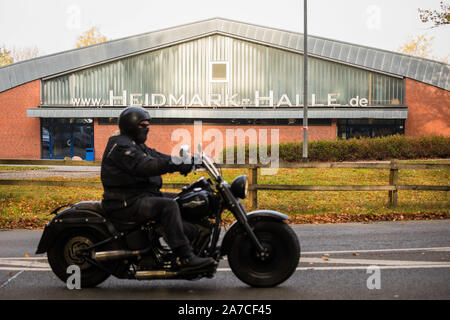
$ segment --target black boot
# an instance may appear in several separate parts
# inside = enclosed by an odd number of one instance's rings
[[[202,258],[197,256],[193,253],[192,248],[188,245],[186,245],[173,249],[173,252],[177,255],[178,259],[177,258],[178,265],[182,271],[185,271],[198,269],[214,264],[215,260],[212,258]]]

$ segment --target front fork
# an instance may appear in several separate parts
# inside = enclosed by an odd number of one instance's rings
[[[227,182],[223,182],[219,185],[219,189],[222,193],[226,201],[228,208],[233,214],[237,220],[244,229],[249,236],[252,242],[255,246],[258,252],[258,256],[263,256],[266,254],[267,250],[261,243],[256,236],[248,222],[246,211],[241,202],[235,198],[231,191],[229,186]]]

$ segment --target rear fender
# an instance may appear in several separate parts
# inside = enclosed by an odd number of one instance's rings
[[[91,211],[82,211],[70,208],[62,211],[51,220],[45,227],[37,249],[36,254],[41,254],[46,252],[62,233],[69,229],[82,228],[89,228],[95,230],[106,238],[117,235],[118,233],[111,222],[110,222],[99,214]]]
[[[279,212],[271,210],[256,210],[258,211],[253,211],[247,214],[247,218],[249,225],[252,225],[258,221],[264,220],[279,221],[284,221],[289,219],[289,216]],[[221,255],[227,255],[232,244],[232,240],[237,233],[243,231],[240,224],[236,220],[232,225],[228,231],[225,235],[221,245]]]

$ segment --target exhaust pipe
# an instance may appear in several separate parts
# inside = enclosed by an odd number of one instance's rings
[[[123,250],[105,251],[97,252],[93,253],[93,254],[92,258],[99,262],[130,258],[138,256],[148,252],[151,249],[149,248],[142,250]]]
[[[172,279],[179,275],[179,272],[160,270],[151,270],[147,271],[137,271],[134,277],[138,280],[148,280],[167,279]]]

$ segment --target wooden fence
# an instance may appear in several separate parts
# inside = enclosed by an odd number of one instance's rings
[[[305,168],[322,168],[377,169],[390,171],[389,181],[387,185],[266,185],[258,183],[258,175],[261,169],[268,168],[268,166],[253,164],[222,164],[217,166],[223,168],[244,169],[248,170],[249,184],[249,199],[251,208],[257,208],[258,204],[258,191],[265,190],[306,191],[388,191],[389,204],[394,207],[398,205],[398,190],[438,191],[450,191],[450,185],[399,185],[399,170],[404,169],[427,170],[425,169],[442,170],[450,170],[450,164],[416,163],[405,163],[394,160],[390,162],[342,162],[320,163],[315,162],[305,163],[281,163],[277,168],[288,168],[292,169]],[[0,181],[0,185],[27,185],[44,186],[67,187],[101,187],[101,182],[63,181],[35,180],[21,180],[5,179]],[[37,160],[15,159],[0,159],[0,165],[5,164],[9,165],[78,166],[101,166],[99,161],[92,162],[65,160]],[[186,184],[164,184],[163,189],[178,189]]]

